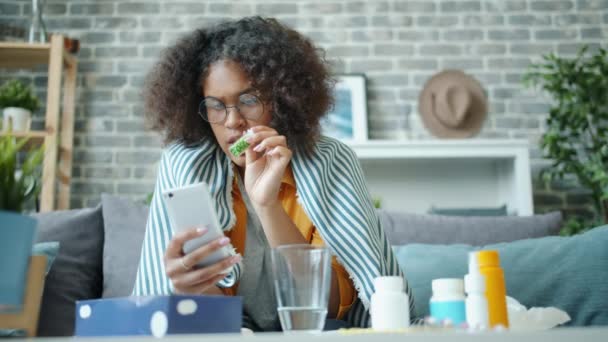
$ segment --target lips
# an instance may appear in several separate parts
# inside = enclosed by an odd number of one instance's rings
[[[227,144],[230,145],[231,145],[239,139],[242,135],[242,133],[239,133],[241,134],[231,136],[227,141]]]

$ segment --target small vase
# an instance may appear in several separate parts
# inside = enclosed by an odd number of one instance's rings
[[[32,0],[32,7],[31,20],[29,32],[29,37],[28,41],[31,43],[42,43],[47,42],[47,37],[46,26],[43,20],[43,13],[46,2],[46,0]]]
[[[8,107],[3,109],[3,124],[2,126],[4,131],[10,130],[13,132],[27,132],[30,130],[32,113],[28,110],[23,108],[13,107]]]

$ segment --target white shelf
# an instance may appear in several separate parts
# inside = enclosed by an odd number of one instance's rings
[[[360,159],[434,159],[457,158],[472,158],[505,159],[514,158],[521,153],[527,153],[529,143],[525,140],[504,140],[470,139],[468,140],[437,140],[403,141],[373,140],[363,143],[351,143],[349,144],[355,151]]]
[[[432,207],[496,207],[506,204],[509,213],[524,216],[533,214],[532,193],[528,145],[527,140],[504,140],[469,139],[463,140],[377,141],[349,144],[358,155],[372,195],[382,198],[382,207],[391,210],[425,213]]]

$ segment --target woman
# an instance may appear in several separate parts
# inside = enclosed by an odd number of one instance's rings
[[[245,315],[250,325],[259,330],[279,330],[269,264],[270,248],[294,243],[327,244],[334,255],[328,317],[342,319],[356,326],[367,326],[369,318],[367,311],[375,276],[401,274],[374,209],[355,155],[346,145],[321,135],[319,121],[332,105],[331,81],[326,62],[308,39],[274,20],[252,17],[193,32],[168,49],[147,78],[145,93],[146,112],[153,126],[163,134],[167,145],[162,156],[134,293],[138,295],[177,293],[243,295]],[[173,234],[160,195],[163,190],[203,181],[209,184],[225,236],[184,256],[182,249],[184,242],[204,234],[204,229],[194,229],[182,234]],[[191,267],[215,250],[231,242],[241,256],[228,258],[208,267],[196,269]],[[248,129],[254,131],[244,155],[234,157],[228,147]],[[221,274],[230,265],[236,265],[230,274]]]

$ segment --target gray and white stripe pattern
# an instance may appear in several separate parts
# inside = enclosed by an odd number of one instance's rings
[[[375,210],[358,161],[353,151],[346,145],[332,138],[322,137],[311,155],[295,151],[291,162],[300,203],[330,249],[352,278],[359,296],[348,314],[347,319],[352,326],[369,327],[369,302],[374,290],[373,279],[379,276],[403,275],[381,226],[381,222]],[[207,140],[198,145],[190,147],[179,144],[172,144],[165,149],[159,167],[159,173],[151,209],[134,291],[135,295],[171,294],[172,288],[162,263],[164,251],[172,234],[167,214],[159,194],[166,189],[204,181],[209,184],[212,197],[216,202],[220,223],[225,231],[232,228],[236,219],[232,206],[231,191],[234,177],[230,160],[213,140]],[[240,264],[228,277],[221,282],[219,286],[231,286],[240,278]],[[413,298],[406,280],[405,287],[410,299],[410,312],[413,312]]]

